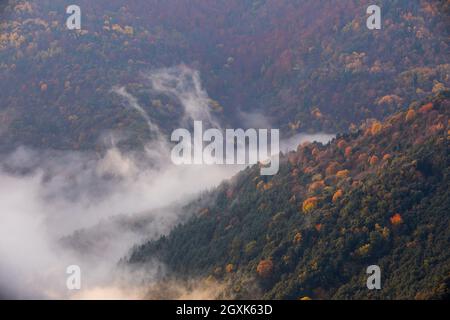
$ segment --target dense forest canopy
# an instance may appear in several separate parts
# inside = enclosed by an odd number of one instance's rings
[[[398,113],[381,122],[376,121],[364,124],[357,132],[339,136],[326,146],[316,143],[306,143],[284,156],[279,174],[273,177],[260,177],[257,166],[243,172],[231,180],[224,183],[210,196],[215,200],[212,204],[195,212],[188,222],[177,227],[166,237],[136,247],[128,261],[134,265],[144,265],[157,258],[166,263],[174,274],[181,279],[188,277],[207,278],[227,284],[221,296],[235,298],[298,299],[302,298],[325,299],[438,299],[450,297],[450,252],[448,248],[450,236],[449,195],[450,91],[404,112]],[[369,291],[366,287],[366,267],[378,264],[383,272],[382,290]]]
[[[194,0],[76,0],[82,11],[82,30],[68,30],[66,25],[68,0],[0,0],[0,188],[17,196],[2,204],[0,228],[1,241],[11,234],[8,223],[16,223],[15,201],[19,200],[19,224],[33,220],[28,214],[38,212],[48,230],[18,228],[18,235],[25,231],[24,259],[38,254],[31,237],[36,236],[46,247],[48,232],[58,240],[42,250],[59,264],[62,259],[54,247],[73,250],[94,266],[105,256],[117,267],[149,271],[158,262],[155,273],[166,270],[159,287],[146,288],[145,297],[174,298],[164,290],[164,284],[187,281],[214,283],[216,298],[327,299],[449,299],[450,280],[449,168],[450,118],[450,0],[218,0],[214,1]],[[178,93],[156,89],[155,80],[163,76],[169,87],[181,82],[187,102],[197,105],[222,128],[279,128],[282,140],[302,134],[330,134],[335,138],[327,144],[305,142],[293,151],[281,153],[279,174],[272,176],[260,176],[260,164],[250,166],[227,181],[229,172],[174,170],[168,158],[159,158],[158,136],[166,138],[183,123],[186,107]],[[378,264],[383,274],[382,290],[366,290],[366,267]],[[382,11],[382,29],[370,31],[366,26],[368,5],[378,4]],[[119,261],[106,254],[110,244],[118,244],[121,250],[131,242],[136,245]],[[0,270],[15,258],[18,251],[6,241],[0,247],[5,256]],[[200,186],[215,187],[196,197],[177,194],[199,191]],[[4,286],[11,278],[0,276],[0,296],[8,292]],[[80,230],[60,222],[66,219],[80,223]],[[160,161],[147,161],[150,154]],[[19,273],[19,285],[25,277]]]
[[[148,92],[141,74],[159,68],[185,64],[199,71],[202,82],[211,99],[211,108],[224,123],[243,126],[241,112],[260,113],[286,135],[307,131],[344,132],[366,118],[381,118],[394,111],[408,107],[410,103],[449,86],[448,1],[419,0],[375,1],[383,7],[383,29],[374,31],[365,28],[367,1],[348,0],[335,2],[326,0],[308,1],[248,1],[233,0],[208,2],[200,1],[77,1],[83,11],[83,26],[81,31],[71,32],[65,28],[65,6],[69,1],[31,0],[11,0],[4,2],[1,14],[0,69],[0,96],[1,148],[6,149],[22,144],[66,149],[99,147],[101,134],[107,130],[130,133],[129,144],[137,145],[149,138],[145,125],[133,114],[128,113],[110,91],[113,86],[124,86],[137,95],[151,117],[169,132],[176,124],[177,102]]]

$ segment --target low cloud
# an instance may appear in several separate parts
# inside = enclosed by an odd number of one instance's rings
[[[174,67],[155,70],[144,75],[148,81],[153,92],[166,95],[176,99],[182,105],[184,112],[183,121],[185,125],[187,121],[197,120],[206,122],[217,128],[221,128],[219,124],[212,116],[210,112],[210,106],[211,100],[202,86],[199,72],[185,65],[179,65]]]
[[[244,168],[244,166],[207,165],[175,166],[170,159],[171,144],[141,106],[138,100],[123,87],[115,87],[111,92],[123,100],[124,107],[140,114],[155,137],[141,151],[124,152],[114,145],[101,155],[95,152],[76,152],[48,150],[37,150],[21,147],[11,153],[0,156],[0,266],[0,296],[14,298],[153,298],[150,288],[157,288],[159,278],[166,276],[164,266],[156,261],[139,270],[130,270],[128,266],[117,267],[119,260],[127,255],[132,245],[168,234],[172,228],[187,216],[183,206]],[[185,111],[184,119],[205,120],[213,125],[217,122],[209,112],[207,93],[202,88],[198,72],[183,65],[174,68],[162,69],[146,75],[152,90],[178,99]],[[171,288],[176,296],[183,298],[214,296],[214,285],[192,285],[180,284]],[[82,291],[67,291],[65,268],[70,265],[80,265],[82,272]],[[283,148],[293,149],[305,139],[328,141],[329,135],[310,136],[305,135],[294,137],[282,143]]]
[[[289,138],[285,139],[280,142],[280,150],[285,153],[292,150],[296,150],[299,144],[306,142],[318,142],[324,144],[326,144],[337,136],[334,134],[319,133],[313,134],[299,133]]]
[[[40,152],[22,148],[4,159],[0,176],[0,208],[1,212],[0,235],[0,254],[2,258],[0,265],[0,287],[15,288],[18,296],[54,294],[54,290],[64,292],[66,266],[73,264],[80,265],[84,274],[94,286],[97,279],[107,277],[111,269],[133,244],[168,233],[181,214],[181,205],[197,197],[202,191],[212,188],[237,172],[239,168],[220,166],[175,166],[170,164],[170,159],[156,167],[141,163],[135,157],[121,153],[118,149],[112,149],[98,159],[92,154]],[[89,274],[96,276],[90,279]]]

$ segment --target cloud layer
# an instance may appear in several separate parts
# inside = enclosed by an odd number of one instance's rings
[[[0,158],[0,267],[0,296],[19,298],[138,298],[149,297],[148,290],[165,273],[164,266],[155,261],[144,270],[130,270],[125,266],[118,268],[117,262],[125,256],[133,245],[145,240],[155,239],[169,232],[173,226],[187,217],[183,205],[198,197],[199,194],[218,185],[222,181],[233,176],[245,166],[204,165],[174,166],[170,159],[171,144],[138,101],[125,87],[115,87],[112,91],[131,112],[138,112],[147,124],[154,137],[143,150],[125,153],[114,145],[102,155],[92,152],[75,152],[47,150],[34,150],[22,147]],[[185,113],[182,121],[203,120],[220,127],[209,111],[209,97],[202,88],[198,72],[184,66],[156,70],[146,75],[150,88],[159,94],[169,95],[179,101]],[[70,265],[80,265],[82,272],[82,290],[78,292],[68,291],[66,287],[66,267]],[[282,147],[286,150],[295,148],[305,137],[294,137],[282,143]],[[189,296],[189,290],[179,286],[176,291],[181,296]],[[208,295],[208,290],[200,290],[198,285],[194,290],[196,296]],[[310,140],[331,138],[308,136]]]

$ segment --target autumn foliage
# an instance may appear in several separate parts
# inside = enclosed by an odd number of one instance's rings
[[[258,265],[256,270],[259,276],[263,278],[267,278],[270,276],[271,276],[273,269],[273,264],[272,260],[266,259],[265,260],[261,260]]]
[[[299,244],[302,240],[302,234],[299,232],[295,234],[293,242],[295,243],[293,244]]]
[[[426,113],[432,110],[433,108],[433,103],[429,102],[431,103],[428,103],[424,105],[420,108],[418,112],[421,113]]]
[[[348,171],[350,170],[341,170],[337,172],[336,175],[339,178],[344,178],[348,177],[350,172]]]
[[[408,110],[408,111],[405,117],[406,122],[407,121],[410,121],[414,119],[416,115],[416,112],[412,109]]]
[[[382,127],[381,123],[380,122],[377,122],[373,123],[370,129],[370,132],[372,135],[376,135],[381,131]]]
[[[340,188],[339,190],[337,190],[334,194],[332,198],[333,203],[335,203],[343,196],[343,192]]]
[[[346,158],[349,158],[351,156],[352,152],[352,147],[349,146],[345,148],[345,152],[344,153]]]
[[[450,116],[450,98],[441,97],[433,99],[433,110],[426,113],[417,113],[414,119],[407,123],[405,111],[383,120],[382,129],[375,137],[367,133],[365,123],[358,132],[346,134],[325,145],[317,143],[302,146],[282,157],[280,174],[269,179],[261,177],[257,165],[239,174],[230,187],[229,182],[214,192],[210,215],[192,220],[172,233],[169,238],[151,242],[136,254],[140,262],[162,253],[176,272],[211,270],[218,266],[222,271],[231,260],[237,266],[233,273],[221,272],[215,277],[231,281],[232,286],[245,277],[254,279],[262,290],[261,296],[270,298],[310,296],[315,299],[345,297],[337,294],[335,288],[345,288],[345,295],[361,298],[368,296],[366,292],[360,293],[361,279],[354,276],[352,265],[363,271],[371,261],[383,260],[388,268],[396,261],[409,261],[404,269],[413,272],[403,277],[386,273],[391,292],[395,297],[412,296],[403,289],[403,284],[427,290],[440,287],[448,272],[445,267],[448,259],[448,217],[444,213],[448,209],[447,181],[443,175],[449,162],[447,134]],[[345,158],[343,150],[336,145],[343,139],[353,149],[351,158]],[[225,196],[231,187],[238,196],[229,199]],[[273,181],[272,189],[262,192],[267,181]],[[312,149],[318,150],[318,158],[311,156]],[[264,180],[257,191],[254,185]],[[288,156],[296,160],[291,163],[286,160]],[[415,104],[415,111],[424,103]],[[418,139],[422,143],[413,145]]]
[[[371,157],[369,161],[369,164],[372,166],[376,165],[379,161],[379,158],[375,155]]]
[[[391,224],[394,225],[398,225],[403,223],[403,221],[402,216],[398,213],[397,213],[393,215],[390,219]]]
[[[320,180],[321,181],[316,181],[311,184],[310,183],[309,190],[311,192],[312,192],[320,190],[324,188],[325,186],[325,185],[324,181]]]
[[[308,213],[317,207],[318,201],[318,197],[310,197],[304,201],[302,205],[302,209],[304,213]]]

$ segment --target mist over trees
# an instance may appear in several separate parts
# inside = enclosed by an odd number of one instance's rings
[[[58,274],[74,256],[91,268],[91,288],[77,297],[97,296],[167,298],[368,299],[448,299],[450,283],[449,166],[450,54],[449,31],[450,1],[441,0],[377,0],[382,15],[381,28],[367,28],[367,8],[371,3],[354,0],[215,0],[114,0],[106,1],[76,0],[82,15],[80,30],[66,26],[68,0],[9,0],[0,2],[0,200],[0,296],[37,297],[68,296]],[[193,120],[207,120],[212,127],[279,129],[281,140],[280,172],[273,176],[260,176],[261,164],[248,167],[174,167],[167,155],[169,134]],[[382,271],[382,290],[367,290],[367,266],[378,265]],[[123,272],[119,287],[107,286],[117,273]],[[313,138],[324,143],[304,141]]]

